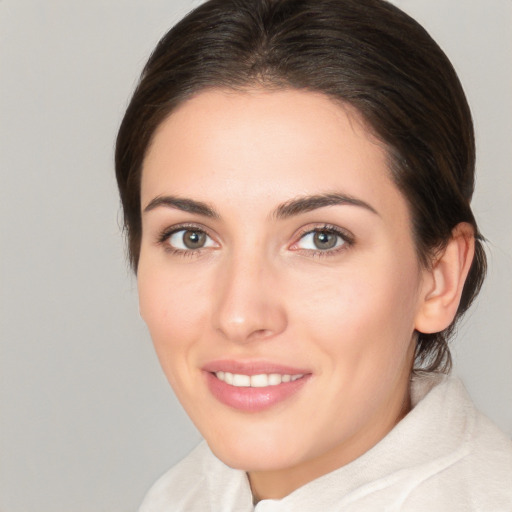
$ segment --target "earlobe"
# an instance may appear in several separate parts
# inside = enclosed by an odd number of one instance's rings
[[[460,223],[452,230],[452,237],[444,249],[437,257],[431,269],[427,270],[428,278],[424,282],[424,290],[422,290],[422,301],[416,316],[415,329],[423,333],[433,333],[442,331],[450,325],[455,317],[459,305],[463,287],[474,257],[474,231],[471,225],[467,223]]]

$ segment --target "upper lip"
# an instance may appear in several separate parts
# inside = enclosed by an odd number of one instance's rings
[[[261,374],[301,375],[308,374],[312,371],[303,368],[299,368],[281,364],[265,361],[247,361],[225,360],[216,360],[207,363],[202,368],[203,371],[214,373],[221,371],[236,374],[249,375],[249,376]]]

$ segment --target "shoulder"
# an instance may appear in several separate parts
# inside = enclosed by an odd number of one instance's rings
[[[456,511],[478,511],[483,510],[495,512],[512,510],[512,441],[486,417],[476,409],[460,381],[452,377],[445,377],[424,398],[442,407],[432,406],[430,420],[438,432],[432,435],[432,449],[444,445],[443,455],[434,461],[433,470],[411,493],[405,502],[406,510],[424,510],[418,507],[428,497],[437,499],[450,506],[445,510]]]
[[[138,512],[158,512],[166,510],[171,504],[179,510],[179,506],[187,504],[190,500],[190,495],[195,495],[197,500],[197,493],[204,492],[206,475],[205,466],[208,466],[210,454],[205,442],[202,442],[186,457],[160,477],[150,489],[146,495]]]
[[[427,504],[436,503],[437,510],[456,512],[510,512],[512,508],[512,442],[486,418],[482,416],[478,418],[472,434],[461,447],[462,456],[438,471],[434,471],[426,478],[408,495],[403,504],[403,510],[419,511],[428,510]]]
[[[463,477],[467,484],[467,492],[473,499],[475,503],[482,503],[489,507],[485,510],[512,510],[512,441],[486,417],[477,411],[472,435],[468,437],[468,455],[461,460],[459,470],[459,478]]]
[[[251,503],[251,495],[249,485],[244,472],[230,468],[217,459],[204,440],[186,457],[163,475],[157,481],[149,490],[138,512],[167,512],[171,510],[175,512],[203,512],[219,510],[246,510],[245,503]]]

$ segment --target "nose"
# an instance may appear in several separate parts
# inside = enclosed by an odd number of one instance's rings
[[[282,297],[278,290],[276,269],[263,257],[252,254],[250,257],[234,256],[225,261],[218,275],[213,312],[213,326],[225,338],[237,343],[244,343],[252,341],[272,338],[285,330],[287,325],[287,317]]]

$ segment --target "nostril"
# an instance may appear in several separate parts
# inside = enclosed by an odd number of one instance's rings
[[[252,334],[251,332],[251,337],[256,338],[264,338],[272,336],[272,331],[268,329],[258,329],[260,330],[255,330]]]

